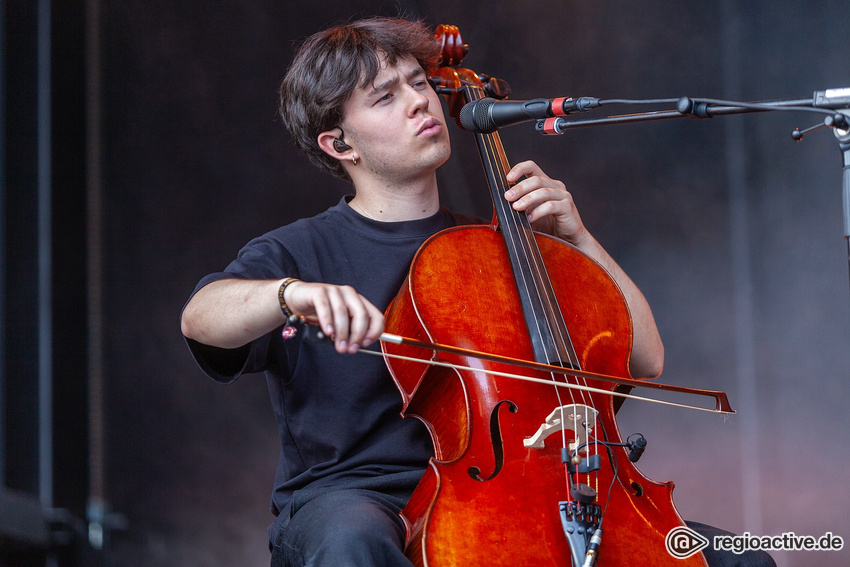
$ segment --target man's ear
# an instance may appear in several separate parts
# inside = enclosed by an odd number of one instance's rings
[[[340,160],[346,160],[351,159],[350,155],[351,147],[343,140],[341,130],[339,127],[326,131],[319,134],[317,138],[317,143],[322,150],[330,156]]]

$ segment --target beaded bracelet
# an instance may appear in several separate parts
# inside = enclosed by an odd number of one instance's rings
[[[279,302],[281,310],[284,316],[288,319],[293,315],[292,311],[287,304],[284,298],[284,294],[287,287],[291,284],[301,280],[294,278],[285,278],[279,287],[278,296]]]

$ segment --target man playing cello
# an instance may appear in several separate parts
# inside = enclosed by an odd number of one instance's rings
[[[182,314],[182,330],[195,359],[206,373],[220,382],[231,382],[244,373],[265,371],[282,444],[271,505],[276,518],[269,529],[272,565],[410,565],[403,552],[405,529],[399,515],[434,453],[428,433],[419,421],[400,418],[400,397],[380,357],[351,356],[361,348],[373,347],[384,329],[384,310],[399,290],[416,250],[437,231],[476,220],[444,209],[439,204],[436,170],[450,157],[450,141],[441,103],[425,74],[440,54],[432,34],[417,22],[369,18],[312,35],[300,48],[280,88],[281,116],[297,144],[320,169],[351,181],[355,192],[321,214],[286,225],[249,242],[225,270],[201,279]],[[606,269],[622,290],[635,326],[629,371],[637,378],[660,375],[664,350],[649,307],[639,290],[584,227],[565,184],[548,177],[535,163],[527,160],[512,167],[507,180],[515,185],[504,196],[516,211],[525,211],[535,230],[553,235],[575,246]],[[297,315],[317,324],[333,343],[288,336],[288,315]]]

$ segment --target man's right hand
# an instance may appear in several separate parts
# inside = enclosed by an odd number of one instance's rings
[[[225,279],[213,282],[199,290],[187,304],[182,314],[181,327],[186,337],[205,344],[225,348],[238,348],[277,328],[285,322],[278,295],[279,289],[284,280],[259,280]],[[336,350],[341,353],[352,353],[375,342],[384,330],[384,317],[381,311],[351,287],[299,281],[295,281],[286,286],[284,300],[292,313],[320,326],[322,332],[333,339]]]
[[[352,287],[299,281],[295,281],[286,287],[284,300],[293,314],[303,317],[310,322],[318,324],[322,332],[333,339],[336,350],[341,353],[354,353],[362,346],[368,346],[378,340],[384,329],[384,316],[382,312]]]

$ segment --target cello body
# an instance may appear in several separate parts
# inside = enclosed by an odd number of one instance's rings
[[[560,403],[551,387],[412,362],[392,363],[389,367],[404,400],[404,416],[419,418],[428,428],[435,446],[435,458],[402,514],[408,529],[407,554],[415,565],[442,566],[455,565],[532,566],[569,565],[571,551],[559,514],[558,503],[568,499],[559,441],[553,434],[542,448],[526,448],[523,443]],[[526,360],[534,356],[522,321],[516,289],[508,277],[511,268],[499,233],[492,225],[445,230],[424,244],[415,258],[405,287],[388,310],[388,331],[440,343],[449,343]],[[619,288],[601,267],[573,247],[549,236],[536,237],[551,274],[570,274],[553,280],[564,316],[569,320],[573,338],[584,367],[616,375],[628,375],[628,356],[631,345],[631,321]],[[626,448],[616,448],[617,479],[607,458],[593,482],[605,508],[605,533],[597,561],[599,566],[704,566],[700,554],[685,560],[675,559],[665,550],[665,535],[673,528],[684,524],[672,504],[672,483],[657,483],[644,477],[627,458]],[[585,400],[600,412],[596,419],[608,441],[619,442],[612,397],[586,393]],[[442,357],[458,365],[514,371],[502,364]],[[386,352],[427,358],[433,355],[411,347],[385,344]],[[493,477],[483,481],[473,478],[469,469],[480,469],[479,478]]]

